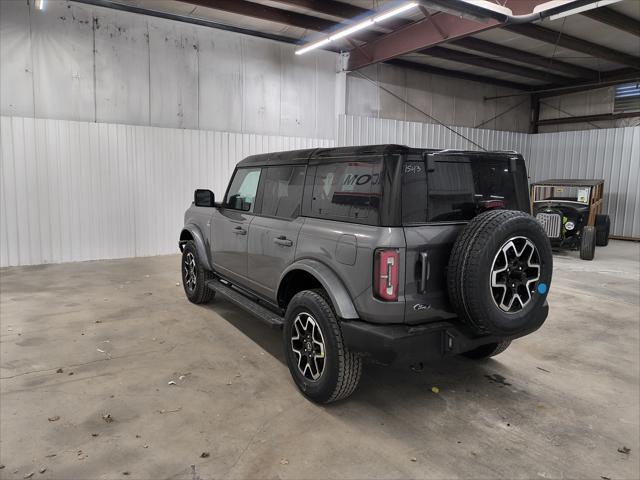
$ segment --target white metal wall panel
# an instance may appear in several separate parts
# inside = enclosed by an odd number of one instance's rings
[[[424,123],[345,115],[339,115],[338,120],[338,128],[336,137],[338,146],[395,143],[414,147],[429,148],[449,148],[475,150],[480,148],[461,136],[440,125]],[[477,129],[462,127],[452,127],[452,129],[488,150],[514,150],[523,154],[526,160],[528,156],[530,135],[524,133]]]
[[[539,134],[530,136],[531,144],[529,163],[529,173],[532,179],[536,181],[552,178],[587,178],[594,179],[603,178],[605,182],[604,209],[612,217],[612,235],[640,238],[640,127],[618,128]]]
[[[33,84],[35,103],[35,118],[72,118],[84,121],[95,121],[94,80],[93,61],[94,57],[93,34],[93,18],[90,11],[77,4],[67,4],[63,2],[48,2],[46,11],[32,8],[30,13],[33,68]],[[8,2],[15,4],[24,2]]]
[[[1,103],[0,114],[98,122],[240,132],[318,138],[333,138],[335,130],[335,87],[336,57],[335,53],[317,50],[303,57],[294,55],[295,46],[250,36],[68,1],[47,1],[46,9],[38,10],[27,0],[0,0]]]
[[[2,114],[22,116],[34,116],[33,77],[32,50],[31,46],[29,8],[26,2],[12,2],[0,1],[0,104],[2,108]]]
[[[485,99],[518,92],[505,88],[476,82],[417,71],[380,63],[349,74],[346,81],[347,97],[345,113],[351,115],[428,123],[436,123],[413,106],[447,124],[469,127],[524,132],[528,131],[530,118],[529,99],[525,96]],[[361,73],[370,78],[375,83],[361,77]],[[377,87],[379,86],[391,91],[393,95]]]
[[[304,148],[334,146],[332,140],[125,125],[38,119],[19,117],[0,117],[0,266],[10,266],[165,254],[175,252],[184,212],[190,203],[195,187],[211,188],[219,198],[223,195],[228,180],[237,162],[250,154]]]

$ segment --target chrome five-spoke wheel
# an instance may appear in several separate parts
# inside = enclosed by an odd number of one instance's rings
[[[305,312],[301,312],[296,317],[293,323],[293,327],[291,337],[291,348],[296,358],[298,370],[303,376],[309,380],[316,381],[321,377],[324,369],[326,358],[326,353],[323,335],[317,322],[311,315]]]
[[[184,283],[190,292],[194,291],[196,287],[196,264],[195,259],[193,254],[189,252],[186,255],[184,259],[183,270],[184,268]]]
[[[495,304],[503,311],[509,313],[516,313],[522,310],[531,301],[541,273],[540,257],[536,246],[527,237],[513,237],[505,242],[496,255],[491,268],[491,291]]]

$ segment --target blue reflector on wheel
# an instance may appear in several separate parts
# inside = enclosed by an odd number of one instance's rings
[[[537,288],[539,293],[543,295],[547,292],[547,287],[546,283],[540,283]]]

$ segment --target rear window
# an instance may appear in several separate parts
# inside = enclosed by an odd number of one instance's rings
[[[324,163],[317,166],[313,188],[311,207],[313,216],[317,217],[373,224],[377,224],[381,193],[382,158],[370,159],[366,158],[340,162]]]
[[[402,210],[404,224],[434,222],[467,221],[483,211],[495,208],[518,210],[518,199],[516,194],[514,174],[511,172],[509,159],[502,157],[472,157],[457,155],[433,155],[427,162],[420,156],[407,156],[403,171]]]

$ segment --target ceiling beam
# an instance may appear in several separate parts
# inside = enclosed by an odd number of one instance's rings
[[[427,73],[477,82],[517,90],[527,91],[535,88],[530,85],[523,84],[506,80],[502,80],[470,73],[446,69],[400,59],[392,59],[383,63],[408,69]]]
[[[446,60],[498,71],[522,77],[559,85],[567,85],[575,83],[575,79],[564,77],[547,72],[505,62],[495,59],[480,56],[469,53],[436,46],[428,49],[419,51],[421,54]]]
[[[494,18],[476,19],[471,19],[461,15],[439,11],[418,21],[375,39],[350,52],[350,56],[347,69],[356,70],[375,63],[418,51],[433,46],[484,31],[502,25],[502,21]],[[529,13],[535,7],[546,0],[518,0],[516,4],[519,13],[523,9]]]
[[[333,0],[274,0],[278,3],[307,9],[316,12],[344,19],[349,18],[353,18],[370,14],[371,10],[354,5]]]
[[[281,24],[309,30],[316,32],[329,32],[337,29],[342,25],[333,21],[284,9],[277,8],[244,0],[179,0],[185,3],[201,7],[209,8]],[[353,39],[366,42],[380,36],[374,32],[368,31],[364,31],[352,35]]]
[[[302,14],[288,10],[280,9],[243,0],[184,0],[182,2],[202,7],[214,9],[247,16],[254,18],[316,31],[324,31],[333,28],[336,24],[332,21],[312,16]]]
[[[495,57],[519,62],[542,68],[546,70],[553,70],[565,74],[585,79],[598,79],[598,71],[586,68],[547,57],[524,51],[472,37],[460,38],[449,43],[468,49],[483,53]]]
[[[519,24],[517,25],[508,25],[503,28],[514,33],[579,52],[598,58],[620,64],[629,66],[640,69],[640,58],[581,39],[569,35],[532,24]]]
[[[425,18],[406,27],[382,36],[351,51],[348,63],[347,70],[357,70],[366,66],[420,50],[430,46],[436,45],[455,38],[459,38],[497,26],[499,22],[490,18],[485,24],[445,13],[440,14]]]
[[[334,0],[273,0],[278,3],[303,8],[319,13],[332,16],[340,19],[353,21],[376,13],[376,11],[350,4]],[[400,18],[393,18],[388,20],[382,25],[376,25],[377,29],[383,27],[386,31],[401,28],[413,22],[409,20]]]
[[[640,37],[640,21],[625,15],[609,8],[602,7],[600,8],[582,12],[582,15],[594,20],[628,33]]]
[[[542,126],[575,123],[583,123],[598,121],[609,121],[627,118],[640,117],[640,112],[624,112],[622,113],[614,113],[580,116],[573,116],[556,118],[541,120],[537,122],[537,126]]]

